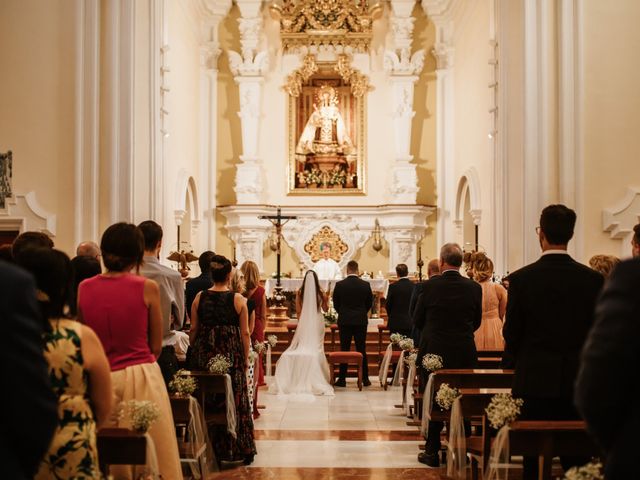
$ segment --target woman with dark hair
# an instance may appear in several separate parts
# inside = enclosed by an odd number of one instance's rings
[[[101,273],[101,266],[99,261],[97,258],[88,256],[76,256],[71,260],[71,264],[73,271],[73,278],[70,302],[69,306],[71,315],[74,316],[77,314],[77,296],[79,284],[86,279],[91,278]]]
[[[330,378],[329,368],[324,352],[324,332],[325,326],[322,311],[328,309],[328,299],[320,287],[317,274],[312,269],[306,273],[303,285],[296,297],[296,309],[299,320],[295,333],[290,345],[280,357],[276,365],[274,380],[269,389],[270,393],[279,394],[310,395],[333,395],[334,391],[329,382]]]
[[[118,223],[107,228],[102,237],[100,245],[106,272],[80,283],[78,294],[78,318],[95,329],[106,351],[110,363],[116,408],[122,402],[148,400],[156,404],[160,411],[159,417],[149,432],[155,446],[159,469],[164,478],[182,479],[178,448],[170,403],[163,377],[156,360],[162,350],[162,319],[159,288],[156,282],[131,273],[132,269],[139,267],[144,254],[144,240],[141,232],[134,224]],[[111,469],[118,477],[131,477],[134,473],[130,467],[117,466]],[[118,419],[115,408],[109,426],[129,427],[128,419]]]
[[[52,328],[44,335],[44,355],[49,365],[49,371],[52,387],[58,399],[58,425],[48,451],[40,465],[36,479],[47,479],[96,478],[100,476],[96,443],[96,431],[107,419],[111,406],[111,384],[108,361],[99,340],[92,329],[66,317],[72,278],[72,270],[69,258],[63,252],[48,248],[30,248],[22,252],[22,266],[33,274],[36,280],[38,300],[43,316]]]
[[[190,338],[191,344],[190,369],[199,370],[206,370],[210,359],[218,354],[228,358],[231,364],[228,372],[230,376],[236,410],[236,436],[229,434],[226,426],[212,426],[208,434],[213,440],[214,451],[219,461],[242,461],[246,464],[252,463],[256,450],[254,438],[252,413],[249,402],[246,372],[249,363],[250,335],[246,299],[240,294],[230,290],[230,284],[232,268],[230,260],[220,255],[214,255],[211,260],[212,287],[197,294],[192,306]],[[218,402],[214,397],[211,402]]]

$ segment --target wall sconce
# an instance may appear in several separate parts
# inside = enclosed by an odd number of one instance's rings
[[[380,225],[378,219],[375,220],[375,225],[372,233],[373,239],[373,243],[372,247],[376,252],[380,252],[381,251],[383,246],[382,245],[381,230]]]

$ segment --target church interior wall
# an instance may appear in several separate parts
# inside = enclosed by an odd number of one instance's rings
[[[56,247],[68,252],[73,249],[74,221],[74,145],[75,111],[75,67],[76,15],[74,2],[43,2],[36,0],[7,0],[0,3],[0,64],[2,68],[0,95],[0,151],[13,150],[13,189],[15,193],[23,195],[33,191],[39,203],[58,218],[55,240]]]
[[[635,23],[640,16],[640,3],[633,0],[616,2],[586,1],[583,6],[583,108],[582,112],[584,169],[584,225],[584,260],[595,254],[630,255],[629,241],[613,240],[608,233],[603,232],[602,210],[616,205],[624,197],[628,187],[640,187],[640,138],[637,127],[640,123],[640,96],[637,91],[640,80],[640,64],[637,53],[640,49],[640,31]],[[629,229],[633,226],[631,216],[622,227]],[[635,222],[640,221],[640,211],[634,211]]]

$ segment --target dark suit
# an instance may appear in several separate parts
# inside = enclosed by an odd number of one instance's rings
[[[640,258],[621,263],[616,267],[597,303],[593,328],[589,333],[582,352],[581,364],[575,388],[575,403],[586,421],[589,430],[606,453],[605,475],[608,480],[627,479],[632,471],[637,470],[637,435],[640,430],[640,409],[637,402],[640,390],[636,377],[640,363],[640,296],[637,289],[640,284]]]
[[[340,339],[341,351],[350,351],[352,337],[355,343],[356,351],[363,354],[363,379],[368,379],[368,365],[366,353],[366,340],[368,320],[368,312],[371,308],[373,301],[373,295],[369,284],[355,275],[350,275],[336,283],[332,297],[334,307],[338,315],[338,324]],[[347,365],[340,365],[340,380],[344,380],[346,376]]]
[[[57,400],[50,385],[48,367],[43,355],[43,346],[42,337],[44,325],[36,302],[34,281],[27,272],[0,261],[0,308],[4,337],[3,346],[0,350],[0,377],[9,390],[4,392],[0,410],[0,464],[3,478],[20,479],[32,478],[48,448],[58,421],[57,412]]]
[[[186,315],[191,316],[191,307],[195,298],[200,291],[208,289],[212,287],[213,283],[210,273],[206,272],[207,273],[202,273],[197,277],[191,279],[186,282],[185,291],[185,299]]]
[[[482,318],[482,287],[477,283],[464,277],[456,270],[448,270],[424,283],[414,315],[415,326],[422,331],[418,359],[420,365],[424,355],[428,353],[436,354],[442,356],[444,368],[475,368],[477,361],[477,354],[473,332],[479,328]],[[430,422],[427,434],[426,453],[436,454],[440,448],[440,433],[443,427],[442,422]],[[426,383],[427,377],[425,370],[420,368],[422,389]]]
[[[513,396],[524,398],[521,419],[567,419],[578,418],[573,402],[573,385],[577,375],[580,352],[593,321],[594,305],[604,280],[601,274],[575,261],[567,254],[555,253],[544,255],[537,261],[511,274],[506,316],[503,332],[505,339],[505,354],[515,362],[515,374],[513,386]],[[525,478],[536,478],[537,465],[535,461],[525,457]],[[581,460],[567,458],[562,460],[565,468]]]
[[[400,333],[406,336],[410,336],[413,324],[412,318],[409,311],[410,302],[414,287],[413,282],[407,278],[403,277],[389,286],[386,302],[386,309],[388,317],[388,327],[391,333]]]

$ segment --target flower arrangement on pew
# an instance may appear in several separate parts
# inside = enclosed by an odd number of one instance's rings
[[[219,354],[211,358],[208,363],[207,367],[210,373],[221,375],[227,374],[231,366],[231,363],[227,357]]]
[[[146,400],[140,401],[134,400],[130,400],[126,402],[122,402],[119,406],[119,412],[118,416],[120,420],[127,420],[131,423],[131,427],[136,431],[140,433],[146,433],[154,422],[159,418],[160,410],[158,406],[153,402]]]
[[[402,339],[397,342],[397,344],[402,350],[407,351],[411,351],[415,348],[413,339],[407,337],[403,337]]]
[[[405,357],[404,361],[408,366],[415,365],[417,360],[417,350],[413,350]]]
[[[253,350],[259,355],[265,350],[266,346],[265,347],[265,342],[262,342],[256,341],[253,346]]]
[[[435,399],[436,403],[444,410],[450,410],[455,400],[460,397],[460,393],[458,389],[454,387],[450,387],[448,383],[443,383],[436,394]]]
[[[497,430],[515,420],[521,412],[521,408],[524,403],[522,399],[513,398],[511,393],[500,393],[493,396],[489,404],[485,410],[491,426]]]
[[[250,348],[249,351],[249,355],[248,359],[250,364],[252,364],[258,359],[259,355],[259,353],[255,350],[252,348]]]
[[[441,356],[434,354],[426,354],[422,360],[422,365],[425,370],[432,372],[443,368],[443,360]]]
[[[276,335],[269,335],[267,338],[266,342],[270,345],[271,348],[273,348],[277,345],[278,339]]]
[[[195,378],[187,375],[185,369],[181,369],[176,372],[173,378],[168,384],[169,390],[177,396],[186,397],[193,394],[197,388],[197,382]]]
[[[400,341],[406,337],[399,333],[394,333],[390,335],[390,342],[395,345],[398,345]]]
[[[588,463],[580,467],[572,467],[566,472],[563,480],[604,480],[604,476],[602,472],[602,463],[596,460]]]

